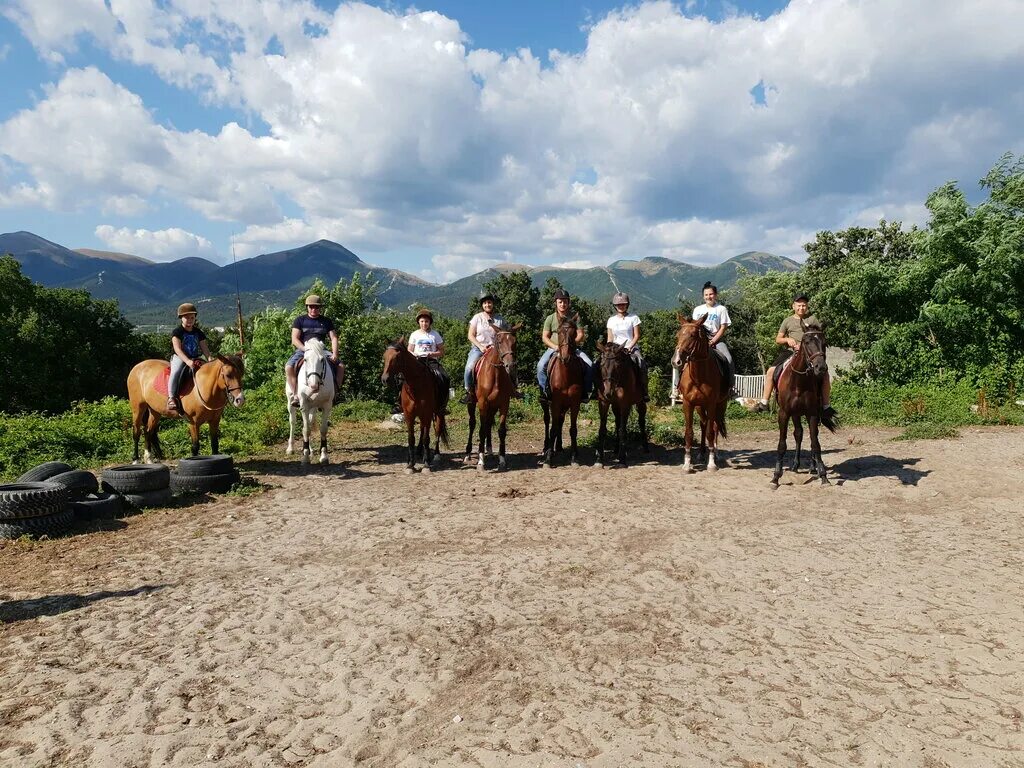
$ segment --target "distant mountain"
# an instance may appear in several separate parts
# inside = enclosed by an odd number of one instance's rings
[[[484,283],[504,272],[525,269],[539,288],[554,275],[572,294],[606,304],[617,289],[629,293],[635,310],[675,307],[682,299],[699,300],[702,284],[709,279],[724,290],[734,284],[741,267],[758,274],[772,270],[791,271],[800,268],[796,261],[760,252],[746,252],[713,267],[700,267],[661,257],[617,261],[605,267],[574,269],[503,264],[445,285],[436,285],[399,270],[374,267],[343,246],[328,240],[238,261],[237,265],[221,266],[195,256],[159,264],[130,254],[83,249],[71,250],[28,232],[0,234],[0,253],[12,252],[29,278],[52,287],[84,288],[97,298],[117,299],[125,315],[136,324],[173,324],[176,305],[185,299],[199,304],[206,325],[226,325],[234,322],[236,286],[246,314],[271,306],[291,306],[300,292],[318,277],[328,284],[371,272],[382,288],[378,297],[384,306],[402,309],[419,302],[447,314],[461,315]]]

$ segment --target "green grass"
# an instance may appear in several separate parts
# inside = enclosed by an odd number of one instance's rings
[[[947,439],[959,437],[959,433],[957,429],[947,424],[938,424],[930,422],[915,422],[907,427],[895,440]]]

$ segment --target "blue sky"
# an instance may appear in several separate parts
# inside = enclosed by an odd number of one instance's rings
[[[984,0],[968,5],[947,0],[750,0],[746,2],[464,2],[344,4],[322,0],[160,0],[0,0],[0,231],[28,230],[65,245],[131,252],[159,261],[195,255],[219,261],[278,250],[325,237],[343,243],[369,261],[443,282],[497,263],[587,265],[655,255],[709,265],[750,249],[796,257],[815,231],[889,219],[922,224],[926,194],[951,179],[977,196],[976,180],[1006,151],[1022,152],[1024,48],[1016,31],[1024,26],[1024,4]]]

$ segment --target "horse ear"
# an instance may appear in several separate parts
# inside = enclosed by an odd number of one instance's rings
[[[708,316],[708,313],[704,313],[693,321],[694,325],[703,325],[706,320]]]
[[[398,342],[400,346],[404,348],[406,346],[407,342],[407,338],[405,335],[401,335]]]
[[[578,312],[576,312],[573,317],[573,322],[578,325],[580,322],[580,316]]]
[[[599,351],[603,353],[605,349],[605,343],[603,339],[599,338],[596,343],[596,346]]]
[[[523,327],[523,323],[521,322],[516,324],[509,330],[513,333],[518,333],[519,330]]]

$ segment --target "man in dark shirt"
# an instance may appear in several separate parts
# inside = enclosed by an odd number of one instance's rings
[[[303,358],[305,342],[315,337],[325,343],[330,338],[331,349],[330,362],[336,366],[338,362],[338,338],[332,320],[321,316],[322,301],[320,297],[314,294],[307,297],[305,302],[307,313],[296,318],[292,325],[292,343],[296,350],[286,363],[285,370],[292,394],[291,403],[292,407],[298,407],[297,367]],[[335,373],[335,386],[338,390],[338,377]]]

